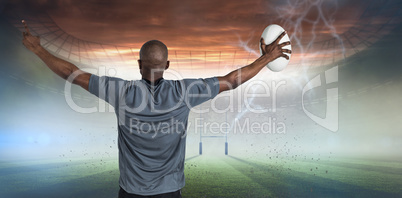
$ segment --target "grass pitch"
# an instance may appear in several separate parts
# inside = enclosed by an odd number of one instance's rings
[[[187,158],[185,166],[186,185],[182,192],[183,197],[402,197],[402,167],[400,162],[386,162],[369,160],[343,159],[334,159],[330,161],[283,159],[255,158],[247,160],[241,157],[231,156],[213,156],[202,155]],[[119,176],[117,159],[103,160],[105,159],[93,160],[53,161],[0,162],[0,197],[117,197]]]

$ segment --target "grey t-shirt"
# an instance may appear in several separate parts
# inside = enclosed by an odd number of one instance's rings
[[[185,149],[187,124],[190,109],[195,106],[215,97],[219,92],[219,82],[217,78],[172,80],[161,79],[157,84],[153,85],[143,79],[132,81],[123,80],[119,78],[92,75],[89,84],[89,92],[106,101],[114,107],[118,122],[118,139],[120,176],[119,185],[127,192],[142,195],[152,195],[176,191],[184,187],[185,183],[184,172]]]

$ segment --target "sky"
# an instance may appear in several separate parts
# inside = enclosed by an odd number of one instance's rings
[[[249,41],[248,45],[255,49],[258,43],[260,34],[267,25],[274,23],[280,24],[289,31],[290,36],[294,34],[293,24],[285,21],[305,19],[300,25],[306,33],[302,36],[304,41],[310,40],[312,36],[309,32],[313,26],[312,22],[317,21],[315,29],[317,36],[317,40],[327,39],[331,37],[331,33],[324,23],[330,23],[336,28],[335,33],[341,34],[357,23],[360,16],[365,8],[364,1],[288,1],[263,1],[259,0],[245,1],[241,0],[223,1],[208,0],[204,1],[157,1],[159,2],[137,0],[129,1],[120,0],[114,1],[104,1],[50,0],[18,1],[10,1],[8,6],[25,13],[34,12],[47,12],[57,24],[65,31],[81,39],[108,44],[131,46],[138,47],[147,40],[156,39],[165,42],[170,49],[203,50],[230,49],[239,48],[239,41]]]
[[[254,0],[249,1],[237,0],[229,1],[176,1],[131,1],[119,0],[115,1],[39,0],[26,1],[18,0],[3,3],[4,14],[12,17],[11,23],[23,30],[20,21],[23,17],[34,31],[39,32],[46,27],[37,27],[35,23],[41,20],[36,17],[46,15],[65,33],[81,41],[102,45],[86,51],[93,54],[86,57],[88,62],[96,58],[89,56],[96,56],[98,60],[105,59],[96,65],[117,65],[123,67],[137,68],[137,54],[142,44],[149,40],[157,39],[165,43],[170,51],[171,69],[180,70],[184,77],[195,77],[191,70],[200,70],[201,76],[206,76],[212,73],[221,75],[225,74],[235,68],[247,65],[259,57],[259,42],[261,34],[266,26],[272,24],[278,24],[287,30],[292,44],[292,55],[288,69],[282,73],[295,76],[310,68],[324,64],[331,64],[368,47],[364,41],[370,39],[370,43],[374,43],[390,30],[386,29],[378,30],[382,24],[389,23],[389,16],[378,13],[366,19],[361,16],[368,10],[376,9],[379,3],[359,0],[355,1],[337,0],[339,1],[309,0],[284,1],[274,0],[270,1]],[[64,46],[62,51],[59,55],[63,58],[69,58],[73,61],[77,61],[81,49]],[[374,24],[372,28],[376,31],[374,36],[372,31],[355,32],[365,27],[365,23]],[[133,72],[126,69],[117,76],[128,78],[124,74]],[[51,42],[61,45],[65,40]],[[46,32],[42,39],[54,33]],[[75,55],[71,56],[67,54],[71,50]]]

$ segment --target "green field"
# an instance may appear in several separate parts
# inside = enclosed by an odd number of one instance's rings
[[[246,159],[234,156],[210,156],[205,155],[189,157],[186,161],[186,186],[182,191],[183,197],[402,197],[402,162],[389,162],[340,158],[327,161],[304,159],[278,159],[260,158]],[[0,196],[9,198],[18,197],[117,197],[118,185],[118,178],[117,159],[101,160],[83,160],[74,159],[66,161],[54,161],[50,160],[21,162],[0,162]]]

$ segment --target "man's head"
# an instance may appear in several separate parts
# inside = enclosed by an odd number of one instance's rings
[[[149,80],[155,80],[158,78],[163,76],[163,71],[167,69],[168,69],[169,65],[168,56],[168,51],[166,45],[160,41],[156,40],[152,40],[147,42],[141,47],[140,52],[140,58],[138,61],[139,66],[141,74],[142,74],[143,78],[147,78]],[[150,79],[153,78],[155,79]]]

